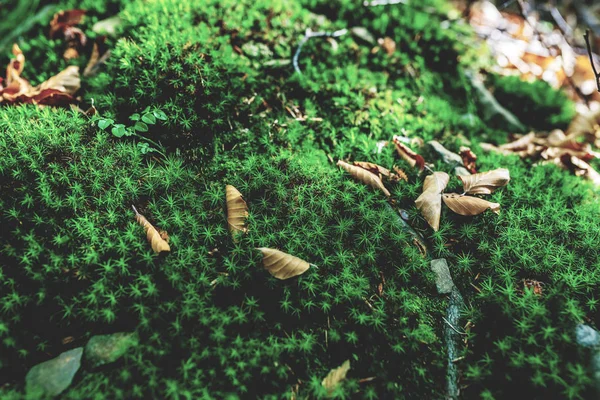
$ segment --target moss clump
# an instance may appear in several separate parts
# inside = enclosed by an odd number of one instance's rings
[[[326,397],[321,381],[329,370],[351,360],[349,375],[334,395],[340,398],[439,398],[444,397],[447,357],[443,336],[446,299],[436,293],[430,258],[446,257],[453,278],[468,305],[460,325],[471,322],[459,366],[465,398],[504,398],[509,396],[586,398],[591,388],[586,356],[573,345],[573,326],[582,320],[600,324],[594,289],[600,284],[596,193],[579,178],[551,166],[534,167],[519,158],[484,154],[477,145],[482,141],[497,141],[511,132],[490,129],[478,117],[466,84],[462,35],[469,34],[459,23],[439,24],[446,7],[438,0],[414,6],[364,7],[353,1],[321,2],[127,0],[98,3],[88,16],[93,22],[118,7],[124,24],[106,71],[83,82],[82,97],[94,100],[101,117],[128,124],[130,116],[147,108],[166,111],[167,123],[153,126],[146,135],[167,145],[166,156],[144,153],[131,137],[116,138],[98,128],[98,122],[69,111],[20,107],[0,107],[0,242],[0,393],[3,398],[23,398],[23,377],[32,366],[85,343],[91,336],[135,331],[140,342],[114,363],[94,370],[84,365],[63,398],[237,398]],[[414,205],[425,177],[396,156],[392,147],[379,144],[396,134],[439,140],[453,151],[470,139],[481,171],[504,167],[511,171],[511,183],[488,198],[502,205],[502,213],[465,217],[443,211],[440,231],[432,232]],[[355,182],[333,164],[338,159],[376,162],[388,168],[397,165],[406,170],[409,181],[389,185],[394,205],[425,239],[431,251],[423,257],[380,192]],[[544,85],[528,85],[524,95],[497,77],[496,95],[525,122],[538,127],[517,113],[524,108],[544,118],[544,129],[565,120],[570,103]],[[301,76],[288,63],[305,29],[332,30],[361,25],[377,38],[390,36],[399,50],[389,55],[349,34],[336,39],[336,47],[323,38],[306,42],[300,60]],[[316,264],[299,278],[278,282],[263,269],[257,247],[277,248]],[[60,70],[60,42],[49,43],[40,24],[21,39],[29,41],[31,67],[40,66],[40,76]],[[235,244],[226,229],[225,184],[235,185],[249,205],[249,233]],[[155,226],[169,232],[171,253],[155,256],[130,208],[133,203]],[[522,288],[524,278],[544,282],[542,297]],[[452,171],[425,148],[419,150],[436,170]],[[448,190],[460,185],[454,178]]]
[[[520,121],[532,128],[539,130],[566,129],[575,114],[575,108],[573,103],[564,92],[556,90],[544,81],[537,80],[532,82],[526,82],[515,76],[501,76],[492,74],[488,78],[489,84],[493,89],[494,95],[501,104],[513,112]]]

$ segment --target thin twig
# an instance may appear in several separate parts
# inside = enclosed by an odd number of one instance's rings
[[[467,333],[458,331],[446,318],[442,317],[442,318],[446,324],[447,324],[457,333],[461,335],[467,335]]]
[[[592,49],[590,41],[590,33],[589,28],[585,33],[584,37],[586,44],[589,57],[593,72],[595,76],[598,92],[600,92],[600,74],[598,73],[594,62]]]
[[[317,37],[339,37],[347,33],[348,31],[347,29],[343,29],[332,32],[313,32],[309,29],[307,29],[304,36],[300,42],[296,51],[293,57],[293,64],[294,68],[297,73],[302,74],[298,62],[299,56],[304,45],[310,38]]]

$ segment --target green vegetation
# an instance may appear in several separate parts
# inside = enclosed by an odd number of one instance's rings
[[[294,398],[325,398],[327,393],[320,383],[330,370],[350,359],[352,369],[334,395],[338,398],[443,398],[447,360],[443,332],[447,297],[438,295],[428,261],[444,256],[467,305],[461,325],[471,322],[459,366],[463,398],[588,398],[592,392],[587,355],[573,343],[576,323],[600,324],[596,289],[600,283],[596,192],[590,184],[552,165],[534,166],[516,157],[483,153],[478,142],[503,142],[510,132],[482,123],[464,72],[473,56],[463,44],[472,34],[458,21],[444,23],[447,5],[439,0],[419,2],[419,6],[365,7],[354,1],[219,1],[134,0],[119,2],[87,2],[90,18],[82,26],[86,34],[94,22],[118,13],[124,21],[103,72],[82,80],[81,96],[88,105],[92,98],[99,114],[91,118],[70,110],[17,106],[0,106],[0,194],[0,397],[10,399],[24,398],[24,376],[32,366],[85,343],[92,336],[135,330],[139,343],[115,363],[94,370],[84,365],[63,399],[198,398]],[[433,233],[414,206],[425,176],[403,162],[389,145],[378,152],[378,142],[396,134],[438,140],[453,152],[470,140],[481,172],[501,167],[510,169],[511,183],[487,198],[502,205],[502,213],[465,217],[443,210],[440,230]],[[509,77],[494,79],[496,97],[527,124],[546,130],[569,120],[572,106],[562,95],[536,84],[519,91]],[[17,40],[29,62],[24,75],[36,84],[65,67],[61,41],[46,39],[48,20],[43,20]],[[382,194],[352,179],[331,162],[339,159],[367,161],[404,168],[410,181],[388,184],[395,206],[391,210]],[[301,75],[295,73],[289,61],[306,29],[328,31],[357,26],[366,28],[375,38],[391,37],[398,48],[390,55],[350,33],[336,39],[337,48],[324,38],[309,39],[300,56]],[[317,265],[298,278],[280,282],[263,270],[257,247],[277,248]],[[249,205],[249,232],[235,244],[226,227],[225,184],[235,185]],[[168,231],[172,252],[155,256],[130,207],[134,204],[156,227]],[[396,217],[398,207],[407,211],[409,224],[425,236],[430,252],[425,258]],[[453,171],[425,147],[420,152],[438,170]],[[542,297],[523,287],[523,278],[544,282]],[[518,113],[547,117],[538,126]],[[87,56],[72,61],[84,67]],[[448,189],[461,185],[453,176]]]
[[[543,81],[526,82],[517,76],[506,76],[490,75],[489,84],[493,87],[495,96],[500,103],[512,111],[524,123],[532,128],[542,130],[565,129],[576,114],[572,103],[563,92],[554,90],[549,84]]]

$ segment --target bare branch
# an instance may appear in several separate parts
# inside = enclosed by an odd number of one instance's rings
[[[595,64],[591,45],[590,38],[590,33],[589,28],[585,33],[584,37],[586,44],[589,57],[593,72],[595,76],[598,92],[600,92],[600,75],[597,71]]]

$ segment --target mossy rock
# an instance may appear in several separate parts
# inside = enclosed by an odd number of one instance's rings
[[[44,398],[57,396],[67,389],[71,384],[74,377],[80,367],[83,348],[79,347],[68,351],[61,354],[55,358],[34,366],[27,374],[25,378],[27,395],[33,398]]]
[[[119,332],[117,333],[102,335],[96,335],[91,337],[85,347],[85,361],[93,368],[112,363],[116,361],[120,358],[133,346],[137,345],[138,341],[137,335],[134,333]]]

